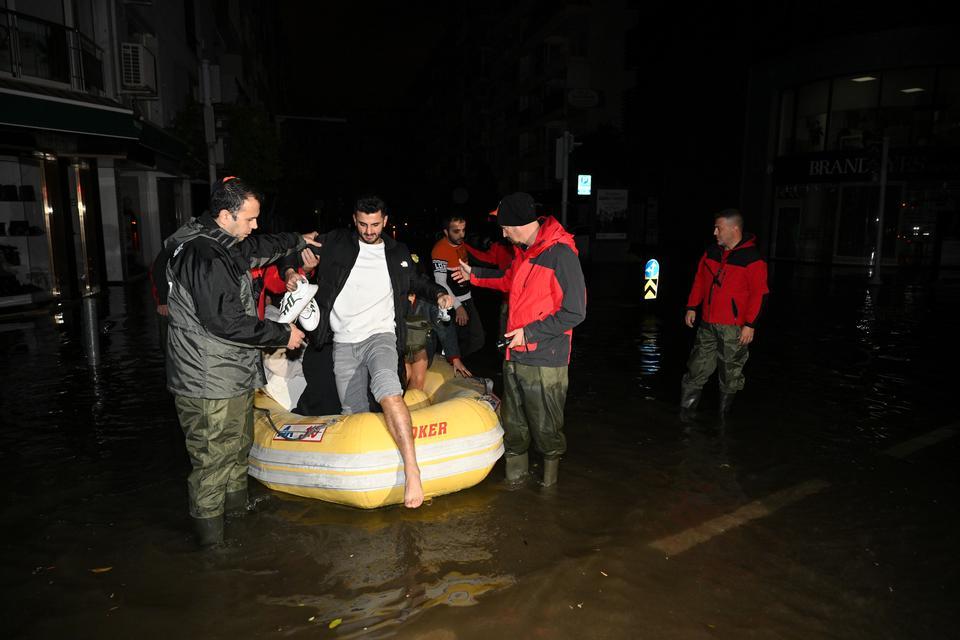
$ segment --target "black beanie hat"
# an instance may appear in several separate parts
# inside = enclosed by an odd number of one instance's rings
[[[517,192],[504,197],[500,202],[497,209],[498,224],[502,226],[522,226],[537,220],[534,200],[529,194],[521,192]]]

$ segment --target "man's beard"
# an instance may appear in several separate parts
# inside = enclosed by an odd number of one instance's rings
[[[381,238],[381,234],[376,234],[372,240],[368,240],[364,234],[360,234],[360,238],[364,243],[369,244],[377,244]]]

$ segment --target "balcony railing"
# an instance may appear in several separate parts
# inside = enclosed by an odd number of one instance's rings
[[[90,39],[75,29],[12,11],[0,9],[0,72],[19,78],[45,81],[68,85],[73,89],[95,94],[104,93],[102,50]]]

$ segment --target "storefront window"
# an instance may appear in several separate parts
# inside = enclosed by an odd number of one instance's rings
[[[880,73],[866,73],[852,77],[838,78],[833,81],[830,121],[830,130],[827,140],[827,148],[831,150],[856,149],[868,145],[878,137],[878,110],[880,82]]]
[[[942,266],[960,266],[960,215],[955,214],[960,208],[960,186],[953,186],[940,189],[934,196],[938,211],[944,212],[938,217],[942,223],[940,231],[942,238],[939,261]]]
[[[854,75],[811,83],[798,88],[785,88],[780,95],[777,155],[824,151],[839,151],[874,147],[886,135],[894,147],[937,145],[960,145],[960,67],[938,68],[917,68],[862,72]]]
[[[934,70],[929,68],[922,68],[918,69],[897,69],[885,71],[883,75],[883,85],[881,107],[913,107],[932,104],[934,85]]]
[[[0,297],[29,295],[44,292],[48,293],[55,287],[52,278],[48,234],[41,194],[41,169],[39,160],[27,159],[6,156],[0,158]]]
[[[795,106],[795,92],[791,89],[787,89],[781,95],[780,120],[778,151],[778,155],[782,155],[793,151],[793,142],[792,138]]]
[[[934,70],[927,68],[890,70],[884,73],[881,101],[882,123],[883,135],[890,137],[891,146],[921,146],[931,143],[933,123]]]
[[[827,119],[829,91],[829,84],[826,80],[802,86],[798,94],[795,130],[795,151],[800,152],[822,151],[824,147]]]
[[[878,186],[870,185],[843,185],[841,189],[841,196],[838,209],[835,254],[837,258],[862,258],[867,261],[872,257],[876,242],[878,211],[880,190]],[[892,258],[895,254],[897,230],[899,226],[899,218],[902,187],[898,185],[888,185],[886,192],[884,211],[883,258]]]
[[[952,67],[947,67],[939,70],[937,86],[936,105],[933,128],[934,136],[938,143],[949,145],[960,145],[960,68]]]

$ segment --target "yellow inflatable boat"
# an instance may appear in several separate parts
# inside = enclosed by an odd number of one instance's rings
[[[273,490],[368,509],[403,502],[404,475],[400,455],[386,427],[382,414],[367,413],[344,416],[308,417],[290,413],[265,393],[257,393],[254,440],[249,459],[249,474]],[[404,395],[411,412],[414,441],[426,498],[442,495],[473,486],[483,480],[503,453],[503,432],[496,411],[499,403],[482,380],[454,378],[451,366],[438,358],[428,372],[424,391],[410,390]]]

